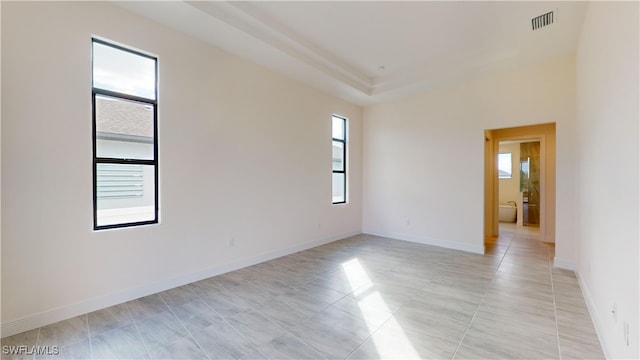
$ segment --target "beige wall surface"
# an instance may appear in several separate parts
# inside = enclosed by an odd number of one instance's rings
[[[364,232],[478,252],[483,252],[484,234],[485,130],[555,122],[559,128],[575,122],[575,57],[568,56],[539,64],[475,78],[418,95],[387,102],[365,108],[364,141],[363,228]],[[573,180],[569,177],[558,177],[558,185],[569,187]],[[564,217],[576,210],[571,207],[559,209],[558,217]],[[573,135],[564,131],[557,142],[570,142]],[[574,226],[558,220],[559,226]],[[569,165],[559,161],[557,168]]]
[[[361,108],[300,84],[216,48],[104,2],[2,2],[2,18],[2,321],[3,335],[151,293],[224,270],[232,264],[242,264],[361,232]],[[160,225],[94,232],[92,223],[91,36],[109,39],[159,56],[159,157]],[[349,204],[337,206],[331,205],[331,115],[335,113],[349,118]],[[235,248],[226,246],[229,238],[235,238]]]
[[[640,188],[640,154],[639,67],[640,61],[639,2],[592,2],[588,8],[577,50],[577,103],[575,167],[576,174],[574,206],[577,218],[578,260],[577,273],[607,358],[640,358],[639,296]]]

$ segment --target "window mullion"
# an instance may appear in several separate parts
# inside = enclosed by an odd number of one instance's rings
[[[111,97],[115,98],[119,98],[137,102],[144,103],[155,106],[157,105],[157,100],[127,94],[119,92],[102,89],[94,87],[92,89],[93,95],[102,95]]]
[[[96,163],[103,163],[126,164],[130,164],[151,165],[156,165],[157,162],[154,160],[136,159],[114,158],[109,158],[101,157],[95,159]]]

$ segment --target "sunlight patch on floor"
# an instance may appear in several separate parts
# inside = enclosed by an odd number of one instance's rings
[[[375,331],[379,325],[379,317],[384,313],[393,314],[387,305],[379,291],[375,290],[375,286],[369,277],[366,271],[358,259],[355,258],[342,264],[343,269],[352,287],[354,297],[357,298],[358,304],[363,320],[365,321],[370,332]],[[395,318],[391,317],[385,324],[386,329],[392,328],[395,330],[393,336],[387,336],[379,331],[373,334],[370,339],[375,345],[379,358],[391,359],[392,358],[421,358]]]

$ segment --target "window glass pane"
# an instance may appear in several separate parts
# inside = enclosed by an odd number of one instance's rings
[[[332,137],[336,139],[345,140],[344,127],[345,120],[334,116],[333,118],[332,116]]]
[[[112,164],[97,164],[97,226],[147,221],[155,220],[155,166],[150,165]]]
[[[336,141],[333,141],[332,152],[332,162],[333,170],[344,171],[344,143]]]
[[[154,139],[153,129],[154,109],[153,105],[99,95],[96,95],[95,105],[96,117],[96,143],[97,157],[150,160],[154,159]]]
[[[98,88],[156,100],[155,90],[156,80],[155,60],[140,55],[125,51],[101,43],[93,42],[93,86]]]
[[[511,178],[512,176],[512,158],[511,153],[502,153],[498,154],[498,170],[499,178]]]
[[[333,191],[332,195],[333,203],[345,202],[345,173],[333,173],[332,178],[333,186],[332,184]]]

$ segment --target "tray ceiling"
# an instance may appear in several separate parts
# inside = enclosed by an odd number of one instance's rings
[[[275,71],[355,103],[364,105],[428,89],[474,75],[530,64],[574,53],[587,4],[583,2],[477,2],[319,1],[283,2],[275,1],[244,2],[198,1],[140,1],[136,2],[115,2],[120,6],[169,26]],[[533,32],[531,19],[550,11],[554,11],[554,23]]]

